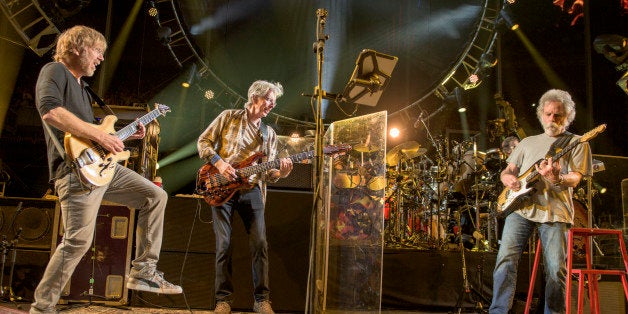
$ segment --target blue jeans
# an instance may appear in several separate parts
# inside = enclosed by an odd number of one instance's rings
[[[55,187],[59,200],[64,228],[64,236],[50,259],[42,278],[34,293],[35,300],[30,309],[30,313],[56,313],[55,306],[59,300],[62,290],[70,279],[73,272],[83,256],[91,247],[97,216],[102,200],[112,201],[139,210],[138,214],[136,234],[136,249],[135,258],[132,262],[131,273],[142,270],[144,267],[155,268],[158,261],[161,247],[163,231],[164,213],[168,197],[165,191],[137,173],[120,165],[116,165],[115,173],[110,183],[89,190],[82,184],[74,171],[55,181]]]
[[[512,306],[516,285],[518,265],[523,251],[534,228],[538,226],[538,231],[541,242],[546,284],[545,289],[545,313],[565,313],[565,306],[567,231],[568,227],[567,223],[539,223],[531,221],[513,212],[505,220],[501,242],[493,275],[493,297],[489,313],[507,313]],[[528,277],[521,280],[528,281]]]
[[[221,301],[232,302],[232,295],[234,290],[232,280],[232,255],[233,251],[231,243],[233,215],[237,211],[242,219],[244,226],[249,237],[249,247],[252,258],[252,264],[255,301],[269,300],[268,251],[264,213],[264,203],[260,189],[257,185],[254,189],[236,192],[232,198],[224,204],[220,206],[213,207],[213,226],[216,238],[215,283],[215,291],[216,303]]]

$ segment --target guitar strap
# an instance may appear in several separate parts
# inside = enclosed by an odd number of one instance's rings
[[[264,122],[260,120],[260,130],[262,137],[262,143],[263,149],[268,156],[267,146],[268,134],[268,128],[264,123]]]
[[[94,100],[105,113],[109,115],[114,115],[115,117],[115,114],[111,108],[97,95],[89,85],[85,84],[84,87],[92,97]]]
[[[58,139],[53,132],[48,124],[42,119],[41,118],[42,124],[51,138],[62,159],[65,161],[67,161],[65,150],[62,147]]]
[[[546,155],[548,158],[554,155],[567,146],[567,145],[571,140],[574,135],[574,134],[567,131],[565,131],[560,138],[553,142],[548,151]]]

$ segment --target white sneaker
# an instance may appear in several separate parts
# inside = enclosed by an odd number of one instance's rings
[[[183,289],[179,286],[171,283],[167,281],[163,278],[163,272],[162,272],[153,269],[151,270],[135,272],[134,274],[130,275],[126,285],[128,289],[152,292],[162,294],[181,294]]]

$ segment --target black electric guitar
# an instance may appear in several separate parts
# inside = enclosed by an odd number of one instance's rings
[[[248,182],[248,178],[253,175],[265,172],[271,169],[278,169],[280,164],[279,158],[274,160],[257,164],[253,164],[265,155],[261,152],[257,152],[243,161],[232,165],[236,172],[238,179],[231,181],[224,177],[215,166],[210,163],[204,164],[198,171],[196,186],[196,193],[203,196],[208,205],[215,206],[221,205],[230,200],[237,190],[253,188],[252,184]],[[330,155],[342,153],[351,149],[351,146],[347,144],[326,146],[322,152],[326,155]],[[308,151],[292,155],[288,157],[294,162],[313,158],[315,151]]]
[[[534,167],[544,160],[542,158],[533,165],[523,174],[517,177],[521,184],[521,189],[517,191],[510,190],[509,188],[505,188],[498,197],[497,204],[497,216],[500,218],[504,218],[514,211],[520,208],[521,203],[535,191],[534,185],[538,180],[541,177]],[[595,137],[606,129],[606,124],[603,124],[586,133],[576,141],[568,145],[559,152],[552,156],[553,161],[557,161],[566,154],[580,144],[588,141]]]
[[[105,150],[102,146],[87,139],[75,136],[66,132],[64,139],[64,146],[67,154],[76,168],[82,181],[97,186],[101,186],[110,182],[113,176],[116,163],[128,159],[131,153],[126,150],[119,153],[112,153]],[[156,104],[157,108],[129,124],[116,132],[114,129],[114,125],[117,120],[117,116],[111,115],[105,116],[101,124],[93,126],[108,133],[114,134],[123,141],[135,133],[140,122],[145,125],[151,122],[156,118],[171,111],[168,106],[161,104]]]

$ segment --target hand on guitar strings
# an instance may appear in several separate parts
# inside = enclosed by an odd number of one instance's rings
[[[221,159],[215,163],[214,166],[218,169],[220,174],[224,177],[230,181],[235,181],[238,177],[236,171],[236,169],[234,168],[228,163]]]
[[[553,161],[552,157],[545,160],[543,160],[539,163],[535,165],[536,171],[548,181],[551,183],[557,183],[560,179],[560,173],[561,167],[558,161]]]
[[[284,178],[288,176],[293,168],[293,164],[291,159],[289,158],[282,158],[278,160],[280,161],[279,177]]]
[[[138,122],[136,131],[133,135],[129,136],[129,139],[140,139],[144,138],[146,130],[146,129],[143,123],[142,122]],[[137,118],[136,120],[138,120]]]

